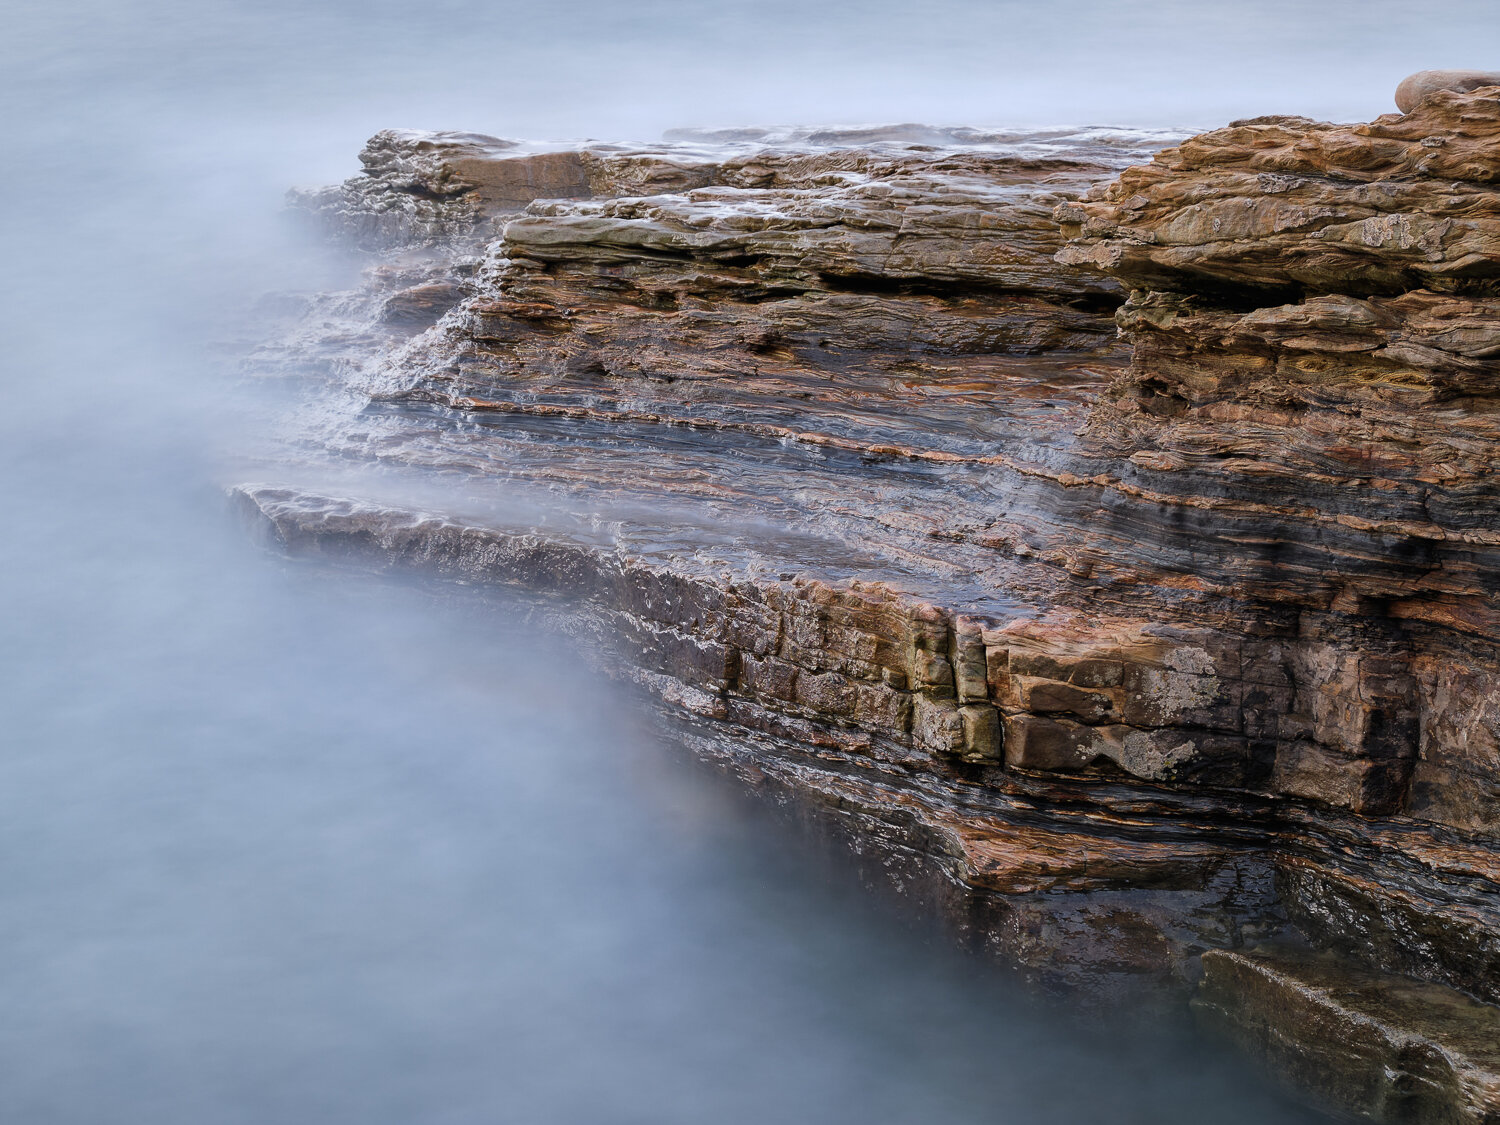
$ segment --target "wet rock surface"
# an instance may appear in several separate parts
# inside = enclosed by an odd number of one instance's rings
[[[1380,1121],[1436,1123],[1500,1122],[1500,1010],[1441,986],[1374,972],[1327,954],[1272,946],[1245,951],[1213,950],[1203,956],[1205,979],[1194,1005],[1201,1022],[1238,1038],[1248,1049],[1266,1057],[1292,1084],[1321,1091],[1330,1109]]]
[[[1012,134],[930,129],[680,132],[658,146],[531,146],[471,135],[379,133],[365,152],[365,176],[299,200],[344,239],[377,251],[360,289],[313,298],[298,327],[256,356],[261,373],[295,378],[302,399],[278,445],[234,491],[235,503],[266,542],[289,553],[525,590],[543,615],[649,691],[698,751],[778,801],[795,796],[898,884],[925,887],[959,932],[1047,984],[1114,998],[1187,994],[1217,951],[1297,936],[1359,966],[1500,1002],[1500,749],[1496,502],[1497,336],[1500,90],[1434,91],[1409,114],[1354,127],[1265,118],[1187,140],[1127,169],[1176,137],[1094,131]],[[1463,1082],[1439,1084],[1449,1106],[1476,1106]]]

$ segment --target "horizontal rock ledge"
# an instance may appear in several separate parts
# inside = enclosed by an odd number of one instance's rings
[[[894,865],[934,871],[957,929],[1039,977],[1101,991],[1148,978],[1183,993],[1203,971],[1250,986],[1262,969],[1216,958],[1276,939],[1440,990],[1403,992],[1418,1008],[1448,988],[1500,1003],[1500,491],[1499,88],[1428,90],[1407,114],[1349,126],[1284,116],[1244,121],[1192,138],[1092,130],[1005,133],[920,127],[680,133],[657,145],[539,146],[478,135],[381,133],[366,147],[364,175],[297,199],[327,228],[371,254],[359,288],[310,300],[300,323],[253,358],[261,371],[306,388],[272,485],[243,485],[234,500],[266,542],[294,555],[504,586],[649,692],[697,750],[778,799],[795,792]],[[1467,1079],[1405,1069],[1449,1113],[1468,1113]],[[1357,1080],[1348,1104],[1400,1121],[1401,1105]],[[1353,1017],[1328,1017],[1332,1050],[1359,1053]]]

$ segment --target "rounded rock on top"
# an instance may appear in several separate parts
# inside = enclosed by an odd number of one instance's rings
[[[1467,92],[1487,86],[1500,86],[1500,71],[1454,70],[1424,70],[1409,76],[1399,84],[1395,93],[1395,102],[1402,113],[1410,113],[1428,95],[1441,90]]]

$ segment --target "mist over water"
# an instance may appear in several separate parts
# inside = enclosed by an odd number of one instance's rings
[[[277,215],[284,189],[350,175],[363,138],[382,126],[473,129],[514,136],[652,137],[671,125],[918,121],[977,125],[1079,123],[1196,126],[1267,111],[1362,119],[1387,110],[1396,80],[1423,66],[1495,66],[1500,37],[1489,3],[863,3],[342,3],[10,2],[0,60],[7,161],[0,235],[3,515],[0,543],[0,1120],[33,1123],[763,1122],[1266,1122],[1304,1119],[1223,1058],[1176,1039],[1112,1042],[1034,1009],[996,976],[906,929],[683,761],[565,647],[530,637],[503,605],[289,566],[258,554],[225,517],[220,486],[264,418],[235,388],[223,349],[261,292],[328,285],[347,265],[297,240]]]

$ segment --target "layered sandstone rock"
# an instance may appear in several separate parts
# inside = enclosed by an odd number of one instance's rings
[[[1102,270],[1134,287],[1197,290],[1267,305],[1266,295],[1342,294],[1360,296],[1406,292],[1420,287],[1450,293],[1491,294],[1500,275],[1500,217],[1494,209],[1495,184],[1500,180],[1500,106],[1482,90],[1471,94],[1438,90],[1407,115],[1386,115],[1369,124],[1339,126],[1293,117],[1256,118],[1192,138],[1059,212],[1058,218],[1077,239],[1063,254],[1063,262]]]
[[[1494,468],[1500,447],[1500,163],[1500,86],[1468,92],[1436,88],[1405,114],[1347,127],[1280,118],[1253,119],[1195,138],[1057,212],[1073,240],[1058,260],[1111,275],[1132,290],[1118,318],[1133,358],[1090,411],[1088,445],[1128,464],[1120,479],[1167,503],[1201,510],[1191,521],[1208,557],[1200,571],[1257,613],[1279,616],[1303,684],[1281,710],[1273,789],[1384,817],[1427,854],[1487,876],[1453,882],[1448,903],[1395,891],[1386,864],[1329,881],[1307,854],[1282,860],[1281,897],[1303,933],[1368,965],[1450,985],[1495,1002],[1494,956],[1500,948],[1493,860],[1500,835],[1500,733],[1490,701],[1500,696],[1500,494]],[[1496,1107],[1468,1077],[1414,1076],[1455,1120],[1490,1120]],[[1397,1096],[1360,1087],[1361,1111],[1386,1120],[1412,1120]],[[1251,1027],[1276,1006],[1219,1004]],[[1290,1016],[1264,1034],[1280,1042],[1303,1040]]]
[[[1347,651],[1373,643],[1387,699],[1406,701],[1383,719],[1366,756],[1410,764],[1410,776],[1370,811],[1397,811],[1488,834],[1497,830],[1496,739],[1441,686],[1462,678],[1495,676],[1500,543],[1494,524],[1500,500],[1493,468],[1500,417],[1500,303],[1500,201],[1494,140],[1500,127],[1498,91],[1471,93],[1435,92],[1411,114],[1348,128],[1265,118],[1204,135],[1058,213],[1079,239],[1059,257],[1096,265],[1135,289],[1119,318],[1135,357],[1092,414],[1088,432],[1100,448],[1130,460],[1135,478],[1154,491],[1216,502],[1224,513],[1212,530],[1224,546],[1255,537],[1242,581],[1246,593],[1318,614],[1348,635]],[[1264,299],[1298,290],[1305,296],[1285,304]],[[1294,174],[1295,186],[1264,178]]]
[[[1147,981],[1192,985],[1202,952],[1298,934],[1360,966],[1500,999],[1500,644],[1496,453],[1500,90],[1432,94],[1411,115],[1354,127],[1265,118],[1194,138],[1114,177],[1156,139],[1085,132],[1007,136],[956,130],[683,134],[660,146],[539,149],[465,135],[380,134],[365,153],[367,175],[304,201],[355,241],[386,246],[361,292],[319,298],[300,330],[262,354],[268,368],[316,373],[281,452],[235,493],[241,509],[278,549],[515,588],[683,720],[682,738],[766,792],[798,795],[907,887],[920,869],[961,931],[1043,979],[1118,994]]]

